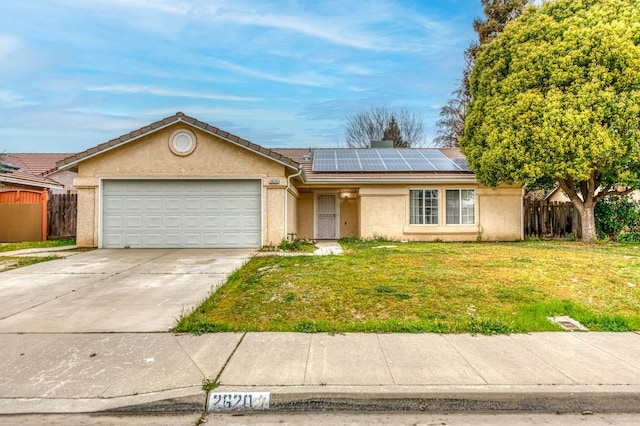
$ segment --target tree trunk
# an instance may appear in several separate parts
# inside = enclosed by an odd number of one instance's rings
[[[586,244],[592,243],[598,239],[595,223],[595,203],[585,203],[580,211],[582,223],[582,241]]]
[[[586,244],[590,244],[598,240],[595,223],[595,208],[597,201],[596,192],[599,186],[596,181],[595,175],[592,175],[592,179],[588,181],[581,181],[576,184],[571,177],[565,178],[555,178],[562,189],[569,197],[574,206],[577,210],[581,217],[582,225],[582,242]],[[578,195],[576,188],[580,188],[580,195]]]

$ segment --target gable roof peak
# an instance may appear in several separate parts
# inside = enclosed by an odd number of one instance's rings
[[[179,111],[175,115],[170,116],[108,141],[66,158],[57,162],[57,169],[71,169],[76,166],[79,162],[110,150],[165,128],[179,122],[187,124],[212,135],[214,135],[235,145],[253,152],[264,157],[269,158],[290,168],[296,170],[300,167],[299,163],[272,150],[268,149],[201,121],[187,115]]]

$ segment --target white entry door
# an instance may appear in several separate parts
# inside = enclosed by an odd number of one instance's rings
[[[318,194],[316,198],[316,239],[338,239],[338,198],[336,194]]]

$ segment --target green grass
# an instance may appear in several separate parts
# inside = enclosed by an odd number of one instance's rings
[[[38,241],[30,242],[6,243],[0,243],[0,252],[6,252],[25,249],[38,248],[61,247],[59,246],[75,245],[76,243],[75,239],[65,239],[61,240]]]
[[[20,257],[0,257],[0,272],[2,272],[27,266],[35,264],[49,261],[54,260],[62,258],[58,256],[34,257],[28,257],[22,256]]]
[[[394,243],[378,241],[364,242],[351,239],[342,243],[346,253],[342,256],[256,257],[230,276],[224,285],[190,315],[180,319],[174,330],[184,332],[256,331],[338,332],[423,332],[456,333],[466,332],[487,334],[555,330],[560,328],[546,319],[550,316],[569,315],[592,330],[610,331],[640,330],[640,245],[636,243],[586,246],[580,243],[557,242],[485,243]]]

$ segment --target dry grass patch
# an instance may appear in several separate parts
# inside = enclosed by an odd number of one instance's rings
[[[255,257],[228,278],[227,283],[223,286],[189,316],[180,319],[176,330],[198,332],[225,331],[432,332],[457,332],[498,333],[558,330],[546,317],[554,315],[570,315],[593,330],[640,330],[640,248],[638,244],[625,244],[585,246],[579,243],[545,242],[501,243],[388,243],[355,241],[342,243],[347,252],[341,256],[311,257]]]
[[[59,259],[61,258],[59,256],[55,256],[35,257],[28,256],[12,257],[7,256],[3,257],[0,257],[0,272],[2,272],[27,266],[35,264],[49,261]]]

